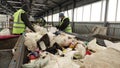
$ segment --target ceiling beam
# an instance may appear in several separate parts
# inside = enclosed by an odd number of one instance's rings
[[[35,3],[34,5],[37,6],[47,6],[44,4],[39,4]]]
[[[60,4],[52,0],[50,0],[51,2],[57,5],[58,5]]]
[[[33,9],[33,11],[44,11],[41,9]]]
[[[21,2],[15,1],[8,1],[6,2],[12,3],[21,4]]]
[[[0,7],[3,8],[3,9],[9,11],[7,12],[12,12],[13,14],[13,11],[12,11],[6,7],[0,4]]]
[[[51,9],[56,7],[60,7],[62,3],[63,4],[64,4],[69,1],[71,0],[66,0],[64,1],[58,5],[50,8],[45,11],[44,11],[38,14],[40,14],[40,15],[45,12],[46,12]]]
[[[48,2],[48,0],[46,0],[43,2],[44,4]]]
[[[14,9],[12,5],[8,2],[6,1],[8,0],[4,0],[4,1],[7,5],[6,6],[7,8],[14,12],[17,10],[15,9]]]
[[[32,5],[35,9],[37,7],[39,9],[46,10],[44,8],[40,8],[37,6],[33,4]]]
[[[20,8],[22,7],[13,6],[13,8],[21,9]]]
[[[14,13],[12,12],[16,11],[12,6],[11,4],[6,1],[8,0],[1,0],[0,2],[0,6],[4,9],[8,11],[6,12],[9,12]]]

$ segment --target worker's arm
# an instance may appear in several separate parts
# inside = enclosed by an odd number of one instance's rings
[[[46,25],[46,21],[42,16],[42,19],[43,21],[42,22],[44,27]]]
[[[58,27],[60,31],[61,29],[61,31],[65,30],[65,29],[69,24],[70,22],[68,18],[66,18],[63,22],[63,24],[59,27]]]
[[[35,32],[35,31],[31,23],[32,22],[29,22],[28,18],[26,13],[22,13],[21,16],[21,18],[25,25],[34,32]]]

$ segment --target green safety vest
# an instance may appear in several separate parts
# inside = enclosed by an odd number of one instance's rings
[[[65,29],[64,31],[70,33],[72,33],[72,29],[70,23]],[[61,26],[66,18],[62,18],[64,19],[59,23],[59,26]],[[68,17],[68,19],[69,19],[69,18]]]
[[[23,21],[21,19],[21,14],[26,12],[22,9],[20,9],[16,12],[15,12],[13,16],[14,18],[13,30],[12,33],[15,34],[20,34],[24,32],[25,30],[25,25]]]

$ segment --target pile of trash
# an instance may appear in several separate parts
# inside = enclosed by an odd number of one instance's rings
[[[28,50],[29,50],[29,54],[26,56],[29,58],[29,62],[22,65],[22,68],[69,68],[67,67],[72,68],[119,68],[120,66],[120,45],[119,45],[120,43],[112,43],[111,41],[105,40],[104,41],[106,47],[98,45],[96,42],[96,39],[91,40],[90,42],[78,40],[75,36],[67,34],[63,32],[58,31],[55,27],[51,27],[49,30],[43,27],[38,26],[36,25],[35,27],[36,33],[32,32],[28,30],[27,29],[28,33],[25,34],[25,41],[24,43]]]

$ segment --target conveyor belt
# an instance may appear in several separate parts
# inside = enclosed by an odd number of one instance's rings
[[[12,53],[13,52],[8,50],[7,52],[7,50],[3,51],[5,50],[1,51],[0,52],[0,68],[8,68],[10,62],[13,56]]]

